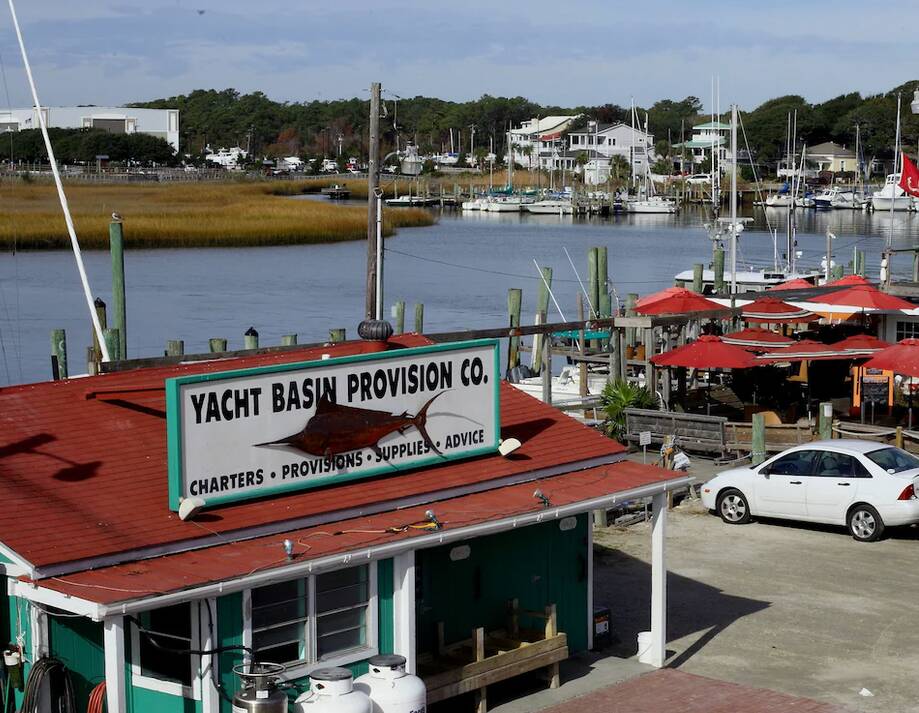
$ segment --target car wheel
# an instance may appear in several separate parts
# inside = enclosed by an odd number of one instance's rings
[[[880,539],[886,527],[876,509],[866,504],[860,504],[855,506],[850,510],[847,521],[849,532],[855,540],[862,542],[871,542]]]
[[[726,490],[719,494],[716,507],[717,513],[725,523],[732,524],[745,524],[751,521],[751,516],[748,502],[744,495],[738,490],[733,488]]]

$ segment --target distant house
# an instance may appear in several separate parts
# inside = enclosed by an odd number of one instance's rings
[[[730,150],[728,146],[728,134],[731,128],[730,124],[716,121],[699,124],[692,127],[693,134],[691,139],[681,143],[674,144],[672,148],[678,154],[685,150],[689,152],[688,157],[694,165],[699,165],[716,155],[723,166],[727,166],[727,162],[731,160]]]
[[[584,165],[585,182],[594,184],[605,183],[610,177],[613,156],[621,156],[627,163],[631,163],[633,174],[638,175],[645,173],[649,161],[654,161],[653,143],[654,135],[620,122],[613,124],[589,124],[588,127],[568,132],[568,147],[562,151],[548,151],[539,161],[544,168],[566,169],[579,171],[576,158],[584,154],[588,162]]]
[[[820,171],[839,172],[849,172],[857,170],[857,158],[854,151],[833,142],[825,142],[814,146],[807,148],[807,159],[816,163]]]
[[[548,165],[543,165],[542,156],[547,155],[571,124],[578,116],[566,116],[562,115],[531,119],[522,123],[520,127],[510,131],[510,139],[513,150],[513,161],[527,168],[532,168],[538,166],[548,169]]]

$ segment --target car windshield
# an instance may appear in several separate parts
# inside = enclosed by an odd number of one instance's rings
[[[919,468],[919,459],[903,450],[893,447],[885,447],[865,454],[870,460],[882,468],[889,472],[897,473],[912,469]]]

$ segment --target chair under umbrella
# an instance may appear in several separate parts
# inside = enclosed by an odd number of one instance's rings
[[[890,371],[909,377],[919,377],[919,339],[910,338],[905,339],[874,354],[868,361],[863,364],[864,369],[876,369]],[[907,390],[908,406],[908,427],[912,428],[912,389],[910,384]]]
[[[636,306],[636,312],[645,315],[680,314],[703,312],[728,311],[725,307],[696,293],[684,288],[672,288],[671,293],[642,306]]]
[[[710,413],[710,393],[711,387],[710,372],[715,369],[740,369],[751,368],[759,364],[753,354],[743,347],[725,342],[720,336],[704,335],[694,341],[671,351],[656,355],[650,360],[655,366],[692,368],[706,370],[709,374],[709,386],[706,390],[706,413]]]
[[[797,306],[791,305],[776,297],[762,297],[745,306],[742,311],[741,316],[746,322],[781,324],[792,324],[815,321],[820,317],[809,310]]]

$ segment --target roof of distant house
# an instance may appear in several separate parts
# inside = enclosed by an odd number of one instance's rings
[[[852,150],[831,141],[818,144],[807,149],[808,157],[825,156],[831,156],[837,158],[855,158],[855,152]]]

